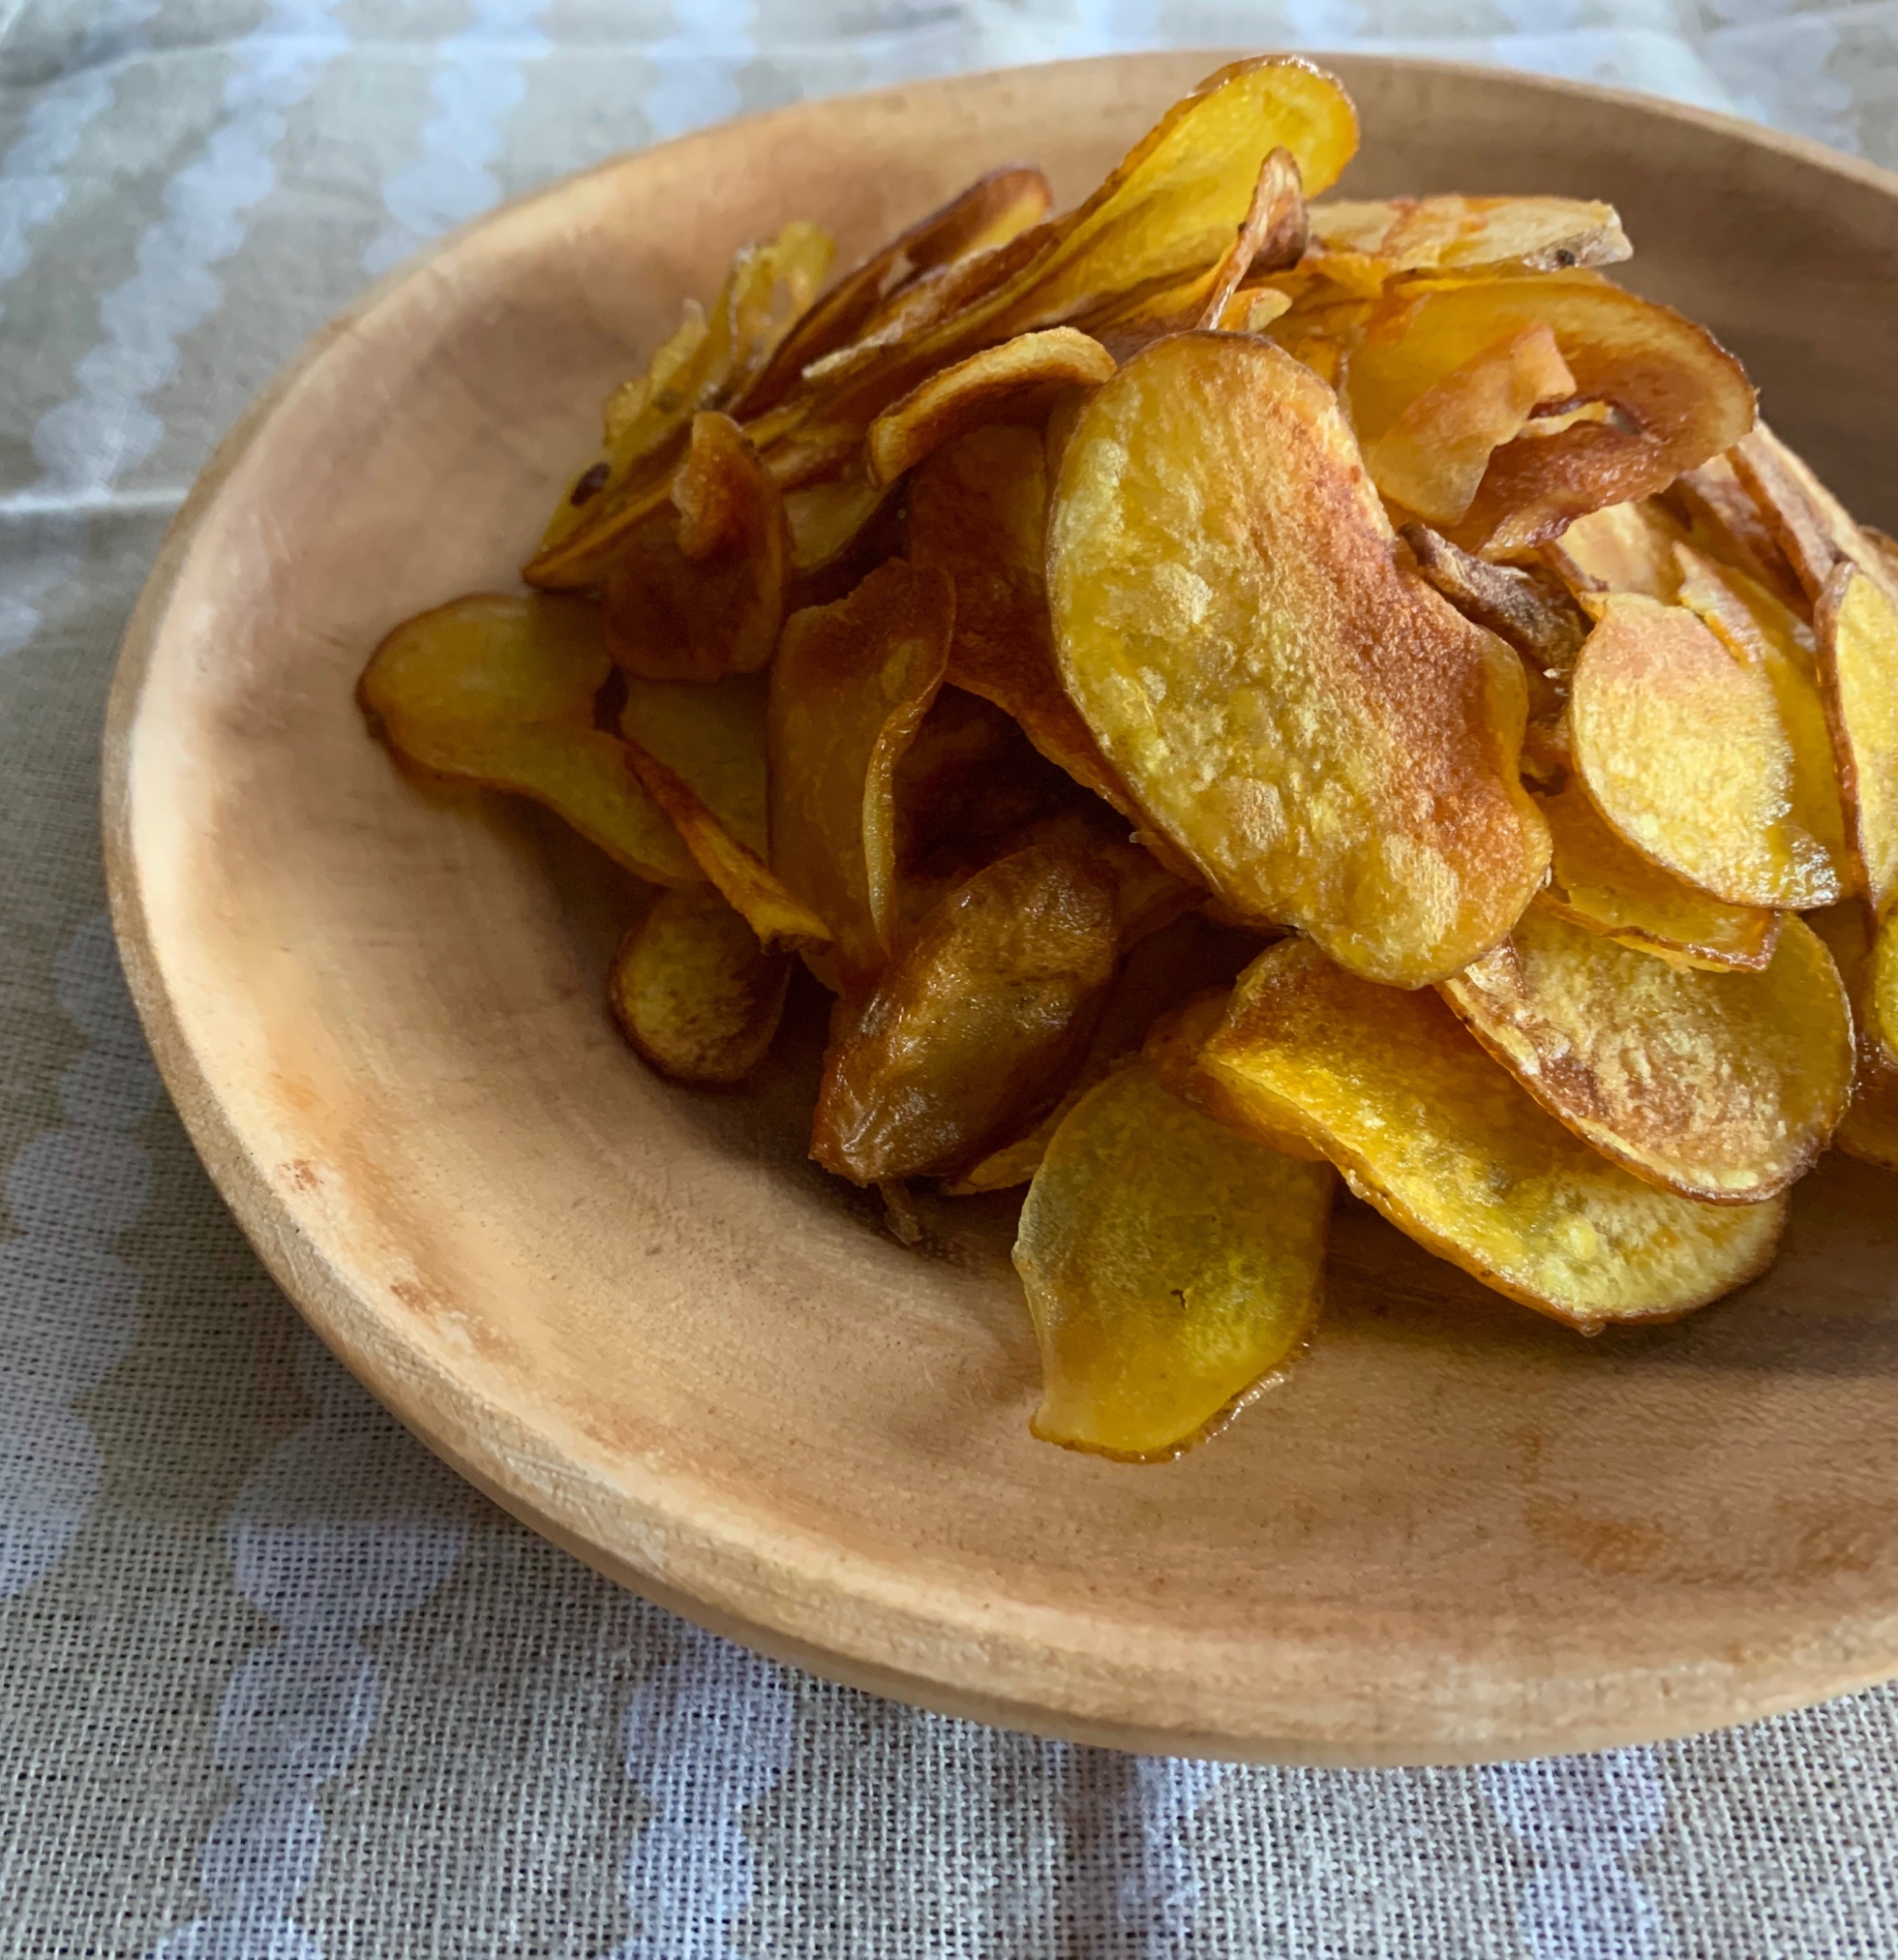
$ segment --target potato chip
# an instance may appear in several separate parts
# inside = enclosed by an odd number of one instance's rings
[[[953,592],[947,577],[893,560],[865,578],[846,600],[792,615],[771,672],[767,730],[770,869],[826,922],[837,941],[838,978],[853,990],[872,982],[889,951],[895,918],[894,769],[944,679],[953,616]]]
[[[1406,987],[1444,977],[1494,943],[1520,913],[1547,868],[1547,832],[1516,775],[1527,699],[1521,662],[1396,560],[1396,543],[1331,391],[1277,347],[1249,337],[1192,332],[1153,344],[1093,396],[1064,454],[1049,528],[1050,604],[1062,682],[1149,823],[1240,919],[1299,925],[1356,970]]]
[[[1268,1147],[1281,1154],[1307,1161],[1327,1161],[1326,1155],[1301,1131],[1269,1123],[1255,1104],[1234,1094],[1219,1077],[1201,1064],[1204,1046],[1222,1028],[1234,998],[1233,984],[1204,990],[1156,1019],[1142,1052],[1165,1088],[1228,1129]]]
[[[1687,545],[1675,548],[1679,576],[1679,602],[1696,613],[1734,657],[1765,674],[1772,686],[1792,756],[1792,808],[1797,819],[1823,850],[1840,890],[1853,880],[1845,815],[1825,698],[1819,681],[1814,637],[1797,615],[1764,586],[1737,569],[1717,565]]]
[[[1898,909],[1885,916],[1876,937],[1869,995],[1868,1026],[1879,1044],[1884,1060],[1891,1066],[1898,1069]]]
[[[1689,526],[1695,546],[1720,563],[1740,570],[1765,585],[1779,600],[1809,614],[1811,602],[1774,533],[1736,472],[1730,456],[1718,456],[1682,474],[1666,494],[1666,500]]]
[[[570,485],[522,575],[529,583],[553,590],[597,586],[610,572],[631,534],[665,504],[690,424],[700,411],[722,407],[740,393],[793,320],[806,309],[827,271],[835,244],[821,227],[796,220],[769,242],[741,249],[707,317],[695,318],[695,308],[644,375],[623,386],[608,403],[605,454]]]
[[[1854,898],[1810,915],[1809,924],[1829,948],[1854,1008],[1857,1026],[1857,1066],[1851,1102],[1834,1138],[1837,1149],[1861,1159],[1891,1170],[1898,1170],[1898,1073],[1878,1034],[1874,1032],[1873,938],[1868,907],[1862,899]]]
[[[1761,669],[1735,657],[1692,612],[1632,594],[1609,595],[1574,672],[1569,716],[1576,767],[1595,807],[1625,840],[1653,862],[1730,904],[1803,909],[1833,902],[1841,889],[1833,862],[1811,825],[1821,819],[1795,806],[1796,758],[1772,681]]]
[[[890,502],[894,486],[872,484],[855,469],[848,468],[838,476],[804,485],[785,495],[782,500],[789,532],[789,572],[802,580],[835,565],[853,553]]]
[[[1888,596],[1898,603],[1898,578],[1873,542],[1812,469],[1764,423],[1750,432],[1732,451],[1728,461],[1787,559],[1809,602],[1817,606],[1840,561],[1855,562],[1878,581]]]
[[[1456,541],[1488,557],[1512,557],[1558,535],[1575,517],[1606,506],[1635,501],[1667,488],[1679,473],[1731,447],[1753,424],[1754,395],[1741,368],[1705,330],[1667,309],[1588,275],[1545,274],[1488,280],[1426,280],[1392,289],[1351,347],[1346,387],[1354,424],[1368,451],[1419,396],[1508,335],[1538,323],[1551,329],[1580,398],[1612,404],[1612,419],[1579,422],[1557,434],[1519,437],[1494,451],[1475,501],[1454,533]]]
[[[767,854],[766,724],[768,676],[746,673],[712,683],[662,681],[621,676],[624,698],[618,721],[622,735],[681,778],[733,837],[760,858]]]
[[[1383,495],[1433,523],[1455,523],[1465,515],[1480,489],[1493,450],[1521,433],[1539,403],[1567,398],[1576,385],[1548,324],[1538,321],[1507,333],[1415,397],[1365,450],[1365,466]]]
[[[1282,147],[1265,158],[1247,213],[1223,255],[1205,268],[1157,289],[1144,286],[1085,316],[1089,328],[1118,362],[1164,334],[1198,327],[1225,327],[1227,312],[1242,279],[1296,264],[1306,241],[1304,203],[1296,160]],[[1248,322],[1260,309],[1248,302],[1241,316]]]
[[[1513,647],[1535,676],[1551,681],[1564,679],[1572,669],[1589,629],[1589,620],[1556,577],[1543,568],[1497,565],[1463,551],[1423,523],[1406,523],[1400,534],[1411,548],[1422,575],[1468,618]]]
[[[672,821],[707,879],[745,919],[766,950],[798,951],[828,946],[834,937],[825,923],[771,873],[761,855],[739,840],[699,794],[678,774],[634,742],[627,743],[628,759],[638,779]]]
[[[1612,205],[1545,196],[1477,197],[1447,195],[1361,202],[1338,200],[1311,208],[1311,237],[1327,253],[1348,252],[1383,263],[1388,273],[1513,269],[1543,271],[1608,265],[1628,259],[1632,251]]]
[[[852,343],[876,312],[923,274],[1004,244],[1040,221],[1050,207],[1051,193],[1044,172],[1032,167],[1008,166],[986,173],[950,202],[917,221],[849,274],[799,318],[737,407],[742,415],[754,416],[775,405],[796,383],[806,367]]]
[[[1782,914],[1770,908],[1729,905],[1661,869],[1626,843],[1602,818],[1580,782],[1572,780],[1558,794],[1541,801],[1553,843],[1550,884],[1537,902],[1561,917],[1641,951],[1666,955],[1687,964],[1719,970],[1764,970],[1774,957]]]
[[[858,1006],[840,1002],[813,1120],[811,1155],[824,1167],[862,1184],[920,1175],[953,1175],[1032,1121],[1052,1102],[1087,1042],[1115,966],[1116,898],[1112,877],[1085,853],[1035,847],[989,865],[944,897],[884,973],[875,993]]]
[[[1434,992],[1383,989],[1348,974],[1308,942],[1296,940],[1269,949],[1241,978],[1225,1024],[1202,1050],[1201,1064],[1272,1132],[1290,1127],[1324,1151],[1356,1192],[1411,1237],[1498,1291],[1586,1332],[1613,1322],[1675,1317],[1718,1298],[1767,1269],[1783,1226],[1787,1200],[1709,1205],[1655,1188],[1600,1155],[1548,1114],[1487,1054]]]
[[[1143,1052],[1156,1026],[1173,1019],[1181,1002],[1190,996],[1210,1004],[1212,1026],[1221,1018],[1234,977],[1258,950],[1257,938],[1220,929],[1198,915],[1178,916],[1137,944],[1120,964],[1085,1054],[1056,1103],[1032,1129],[985,1156],[962,1177],[944,1187],[949,1195],[973,1195],[1028,1183],[1034,1174],[1057,1126],[1076,1102],[1114,1068]]]
[[[1270,56],[1231,64],[1175,104],[1084,203],[1050,224],[1001,284],[924,327],[888,340],[863,361],[846,349],[832,374],[815,373],[784,406],[800,410],[801,421],[785,443],[815,460],[847,454],[875,416],[946,364],[1021,333],[1071,322],[1139,289],[1170,286],[1218,261],[1251,206],[1263,161],[1278,147],[1290,151],[1308,193],[1330,186],[1357,147],[1356,115],[1339,83],[1297,57]],[[782,487],[793,483],[785,467],[773,467]],[[1009,254],[1030,238],[1026,233],[1000,250]]]
[[[473,594],[403,622],[375,650],[358,685],[359,703],[377,728],[403,757],[426,769],[530,797],[544,805],[633,873],[662,885],[698,885],[704,877],[667,818],[629,769],[623,741],[594,726],[594,702],[611,670],[595,607],[576,600]]]
[[[659,513],[630,534],[606,590],[605,618],[608,651],[627,671],[654,679],[714,680],[727,673],[755,671],[770,660],[783,619],[790,538],[781,494],[735,421],[721,414],[707,412],[697,416],[670,493],[676,519]]]
[[[1874,576],[1849,560],[1838,563],[1820,598],[1816,619],[1820,663],[1840,785],[1863,887],[1879,917],[1898,905],[1898,606]]]
[[[1824,1152],[1847,1104],[1853,1076],[1853,1021],[1829,952],[1796,917],[1787,920],[1764,971],[1721,973],[1671,964],[1572,924],[1539,903],[1531,906],[1508,939],[1441,987],[1442,994],[1486,1050],[1552,1114],[1586,1142],[1647,1182],[1712,1202],[1752,1203],[1788,1189]]]
[[[1096,386],[1114,373],[1115,360],[1099,343],[1071,327],[1059,326],[1019,336],[938,370],[871,422],[866,439],[867,469],[871,482],[887,486],[944,445],[971,429],[1048,403],[1054,390],[1070,385]]]
[[[1025,1200],[1014,1255],[1041,1347],[1045,1394],[1031,1427],[1041,1439],[1127,1461],[1166,1461],[1213,1432],[1302,1346],[1318,1315],[1334,1174],[1329,1166],[1295,1161],[1232,1134],[1164,1090],[1148,1065],[1136,1061],[1094,1088],[1060,1123]]]
[[[779,1023],[792,966],[790,957],[762,950],[751,926],[713,891],[703,889],[662,893],[623,941],[608,971],[608,1006],[625,1039],[662,1074],[688,1084],[727,1084],[742,1080],[763,1059]]]
[[[1059,681],[1050,632],[1045,564],[1047,486],[1042,438],[1029,427],[994,425],[971,431],[932,456],[910,481],[910,562],[946,572],[955,587],[955,624],[948,674],[952,684],[992,701],[1015,719],[1038,750],[1085,786],[1126,811],[1132,800]]]
[[[1579,516],[1564,532],[1557,547],[1547,553],[1581,598],[1595,593],[1634,593],[1671,605],[1678,596],[1681,574],[1676,549],[1687,540],[1687,530],[1654,499],[1614,505]]]

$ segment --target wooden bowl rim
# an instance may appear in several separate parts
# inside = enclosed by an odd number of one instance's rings
[[[835,1548],[793,1560],[779,1543],[746,1542],[741,1519],[706,1508],[689,1518],[659,1489],[643,1495],[571,1459],[548,1465],[548,1442],[448,1368],[408,1348],[378,1305],[352,1287],[248,1152],[182,1026],[147,913],[134,821],[133,749],[142,699],[185,564],[231,475],[292,397],[401,291],[480,235],[501,230],[633,160],[725,142],[733,128],[795,127],[842,99],[866,106],[923,92],[942,96],[1086,68],[1126,70],[1199,56],[1209,73],[1235,51],[1174,49],[960,74],[763,111],[603,161],[510,201],[456,228],[378,281],[304,343],[219,442],[168,529],[122,636],[103,725],[101,813],[108,901],[129,990],[162,1077],[207,1172],[269,1272],[325,1345],[404,1425],[496,1503],[595,1569],[701,1626],[821,1676],[945,1713],[1065,1740],[1150,1753],[1266,1762],[1366,1766],[1464,1762],[1655,1740],[1810,1703],[1812,1686],[1747,1693],[1741,1676],[1696,1691],[1665,1671],[1620,1685],[1616,1713],[1547,1714],[1531,1735],[1461,1736],[1422,1723],[1328,1736],[1286,1735],[1265,1722],[1231,1728],[1142,1717],[1162,1678],[1132,1667],[1113,1679],[1076,1679],[1073,1661],[1038,1634],[1033,1613],[948,1628],[928,1607],[880,1590]],[[1704,109],[1589,83],[1469,63],[1386,54],[1309,52],[1312,63],[1350,70],[1450,74],[1505,90],[1619,107],[1717,133],[1882,193],[1898,208],[1898,174],[1801,136]],[[1883,1678],[1898,1647],[1898,1610],[1891,1641],[1869,1640],[1836,1660],[1821,1691],[1843,1694]],[[474,1456],[448,1442],[450,1428],[484,1445]],[[598,1520],[616,1515],[630,1524],[600,1543]]]

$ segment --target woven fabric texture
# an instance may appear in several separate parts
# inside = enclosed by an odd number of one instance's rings
[[[752,108],[957,69],[1152,44],[1389,46],[1589,76],[1750,115],[1898,164],[1898,3],[1724,0],[0,0],[0,1157],[8,1214],[0,1244],[0,1953],[208,1960],[723,1959],[727,1956],[1403,1956],[1405,1960],[1837,1960],[1898,1951],[1898,1698],[1885,1690],[1796,1717],[1664,1747],[1467,1772],[1349,1773],[1224,1769],[1059,1746],[913,1712],[758,1661],[615,1590],[484,1504],[400,1432],[302,1331],[213,1193],[159,1087],[124,994],[105,918],[95,811],[100,716],[118,636],[167,520],[219,435],[301,340],[378,272],[491,203],[615,151]]]

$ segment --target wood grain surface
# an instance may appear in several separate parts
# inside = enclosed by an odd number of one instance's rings
[[[607,164],[460,232],[318,336],[224,444],[171,531],[127,633],[106,736],[106,839],[115,916],[132,987],[171,1092],[207,1165],[272,1271],[332,1348],[407,1424],[501,1503],[594,1565],[706,1625],[830,1675],[955,1713],[1138,1749],[1333,1764],[1467,1760],[1649,1739],[1783,1708],[1898,1671],[1898,1184],[1835,1157],[1802,1187],[1778,1268],[1735,1298],[1678,1327],[1582,1340],[1492,1296],[1351,1204],[1338,1219],[1328,1315],[1309,1358],[1213,1446],[1164,1469],[1121,1467],[1033,1443],[1036,1351],[1008,1260],[1010,1201],[936,1201],[920,1255],[884,1235],[876,1206],[804,1161],[820,1015],[813,1000],[754,1094],[689,1093],[659,1083],[616,1041],[601,1001],[606,957],[636,897],[613,869],[527,808],[407,782],[365,731],[350,691],[367,651],[397,619],[471,587],[509,585],[561,481],[594,442],[600,399],[715,281],[732,247],[797,214],[833,225],[848,260],[991,164],[1037,159],[1070,200],[1218,56],[1168,53],[960,78],[781,112]],[[1558,191],[1616,200],[1638,246],[1630,281],[1705,318],[1748,360],[1772,416],[1870,519],[1897,529],[1898,181],[1794,139],[1578,86],[1396,60],[1338,59],[1367,131],[1345,190]]]

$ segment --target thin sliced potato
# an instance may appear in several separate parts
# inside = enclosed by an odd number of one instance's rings
[[[1205,1045],[1222,1027],[1233,1003],[1234,984],[1204,990],[1159,1018],[1150,1030],[1142,1054],[1167,1089],[1229,1129],[1268,1147],[1283,1155],[1309,1161],[1327,1161],[1326,1155],[1300,1130],[1269,1124],[1256,1105],[1233,1094],[1215,1074],[1201,1065]]]
[[[1791,799],[1795,817],[1822,848],[1841,890],[1855,877],[1826,702],[1818,677],[1814,638],[1803,622],[1767,588],[1735,568],[1718,565],[1685,544],[1675,553],[1680,568],[1679,603],[1695,612],[1734,657],[1764,674],[1771,684],[1790,749],[1793,769]]]
[[[1719,456],[1683,474],[1665,496],[1689,525],[1696,545],[1721,564],[1738,569],[1768,587],[1778,600],[1810,615],[1811,602],[1775,533],[1737,474],[1730,456]]]
[[[522,575],[529,583],[549,589],[583,589],[601,584],[612,569],[633,532],[666,503],[672,476],[695,414],[730,403],[794,320],[807,307],[828,270],[835,244],[821,227],[796,220],[769,242],[742,247],[707,316],[689,306],[685,324],[662,348],[645,374],[624,385],[608,403],[605,453],[570,485]]]
[[[576,600],[473,594],[405,621],[378,646],[359,682],[358,701],[372,724],[405,759],[426,769],[530,797],[543,804],[629,870],[659,885],[699,885],[704,877],[668,819],[629,769],[624,742],[594,726],[594,701],[611,670],[596,607]]]
[[[624,677],[625,698],[620,716],[621,735],[679,776],[740,844],[761,858],[767,854],[766,724],[768,676],[748,673],[710,684]]]
[[[1309,214],[1312,238],[1326,253],[1348,252],[1384,263],[1389,274],[1426,270],[1460,271],[1500,269],[1545,271],[1608,265],[1628,259],[1632,251],[1612,205],[1546,196],[1476,197],[1444,195],[1361,202],[1338,200],[1314,206]]]
[[[1088,1042],[1117,959],[1114,879],[1092,858],[1076,851],[1032,847],[980,870],[939,902],[860,1007],[839,1003],[813,1120],[811,1154],[825,1168],[863,1185],[919,1175],[955,1175],[1033,1121],[1052,1102]]]
[[[1382,495],[1432,523],[1454,523],[1464,518],[1480,488],[1495,448],[1516,438],[1540,403],[1567,399],[1577,386],[1547,323],[1539,321],[1513,329],[1415,397],[1365,450],[1365,465]]]
[[[1216,927],[1198,915],[1177,917],[1140,942],[1123,960],[1082,1061],[1055,1105],[1032,1129],[985,1156],[961,1178],[944,1188],[951,1195],[964,1196],[1025,1184],[1034,1174],[1057,1126],[1076,1102],[1116,1066],[1143,1052],[1157,1024],[1170,1021],[1187,996],[1210,1004],[1212,1026],[1222,1015],[1233,978],[1257,951],[1257,940]],[[1184,1093],[1170,1078],[1167,1087]]]
[[[755,416],[775,405],[792,389],[807,367],[854,341],[874,314],[920,275],[1005,244],[1046,218],[1052,195],[1045,173],[1033,167],[1009,166],[986,173],[951,201],[917,221],[849,274],[799,318],[737,407],[744,416]]]
[[[1672,965],[1566,921],[1539,903],[1532,906],[1506,941],[1439,989],[1478,1039],[1552,1115],[1596,1149],[1649,1183],[1713,1203],[1746,1204],[1776,1196],[1803,1175],[1828,1144],[1848,1102],[1853,1076],[1853,1021],[1844,989],[1825,946],[1796,918],[1787,919],[1766,971],[1718,973]]]
[[[1468,618],[1513,647],[1534,675],[1551,682],[1569,674],[1590,628],[1586,615],[1556,577],[1544,568],[1497,565],[1466,552],[1421,522],[1403,525],[1400,535],[1411,548],[1422,575]]]
[[[1578,517],[1565,530],[1558,545],[1546,554],[1571,580],[1585,605],[1593,593],[1634,593],[1670,605],[1678,598],[1680,576],[1678,549],[1688,537],[1685,528],[1654,499],[1612,505]]]
[[[791,543],[782,495],[737,423],[722,414],[707,411],[693,417],[688,447],[673,479],[671,494],[676,519],[659,513],[630,534],[606,589],[605,620],[609,653],[627,672],[655,679],[715,680],[726,674],[756,671],[770,660],[782,624]]]
[[[1657,865],[1731,904],[1800,910],[1831,903],[1840,895],[1838,873],[1813,827],[1824,819],[1795,808],[1796,759],[1772,681],[1758,668],[1735,657],[1691,611],[1629,594],[1608,596],[1574,674],[1569,714],[1575,764],[1592,802],[1622,838]]]
[[[1605,821],[1579,781],[1572,780],[1556,795],[1541,801],[1553,841],[1550,885],[1537,901],[1559,916],[1634,949],[1713,970],[1763,971],[1772,962],[1783,914],[1771,908],[1730,905],[1658,867],[1624,841]]]
[[[828,924],[837,943],[837,981],[852,992],[872,983],[891,948],[896,918],[896,832],[894,771],[944,680],[953,618],[953,590],[946,576],[893,560],[870,574],[845,600],[792,615],[771,672],[767,729],[770,869]]]
[[[1457,542],[1490,557],[1514,557],[1558,535],[1580,514],[1666,490],[1679,473],[1731,447],[1753,424],[1755,395],[1738,364],[1707,331],[1673,312],[1587,274],[1545,274],[1488,280],[1424,280],[1392,290],[1350,350],[1346,386],[1354,423],[1368,450],[1417,397],[1505,336],[1536,323],[1549,326],[1581,399],[1610,402],[1618,413],[1610,420],[1578,422],[1557,434],[1522,436],[1494,451],[1477,497],[1454,534]]]
[[[1069,386],[1098,386],[1115,372],[1114,357],[1097,342],[1072,327],[1059,326],[1021,335],[939,370],[872,421],[866,439],[866,465],[871,482],[887,486],[949,442],[974,428],[1049,404],[1054,391]]]
[[[1356,971],[1398,986],[1421,986],[1458,969],[1504,934],[1544,877],[1547,832],[1516,774],[1528,698],[1520,660],[1454,610],[1405,564],[1332,392],[1277,346],[1250,337],[1192,332],[1153,344],[1091,398],[1065,450],[1049,528],[1050,605],[1062,682],[1149,824],[1241,921],[1301,926]]]
[[[1872,1025],[1877,1017],[1874,1009],[1873,939],[1868,908],[1862,899],[1854,898],[1810,915],[1810,924],[1829,948],[1855,1009],[1857,1025],[1857,1067],[1851,1103],[1834,1139],[1837,1147],[1846,1153],[1887,1169],[1898,1171],[1898,1069]],[[1889,926],[1883,938],[1890,945]]]
[[[930,458],[911,480],[909,492],[910,560],[920,568],[938,568],[952,580],[955,593],[955,623],[948,676],[953,684],[994,703],[1013,717],[1039,751],[1084,786],[1131,815],[1131,798],[1059,681],[1049,625],[1045,562],[1047,487],[1043,439],[1030,427],[994,425],[970,431]]]
[[[608,972],[608,993],[610,1013],[628,1042],[660,1073],[687,1084],[730,1084],[744,1079],[763,1059],[778,1027],[793,962],[788,956],[762,950],[751,926],[714,892],[704,889],[662,893],[622,942]]]
[[[834,936],[824,921],[772,875],[761,855],[740,840],[706,802],[679,774],[632,741],[628,743],[628,760],[639,780],[672,821],[707,879],[742,916],[767,951],[804,951],[829,946]]]
[[[1874,577],[1850,561],[1839,562],[1820,598],[1816,619],[1820,666],[1837,769],[1862,885],[1877,917],[1898,906],[1898,606]]]
[[[1876,936],[1869,994],[1868,1026],[1878,1042],[1883,1059],[1893,1068],[1898,1068],[1898,909],[1885,916]]]
[[[1291,1160],[1231,1133],[1163,1089],[1149,1065],[1136,1061],[1099,1084],[1078,1102],[1056,1130],[1023,1205],[1014,1261],[1024,1284],[1042,1353],[1044,1396],[1031,1427],[1045,1441],[1128,1461],[1167,1461],[1213,1433],[1302,1347],[1319,1313],[1329,1212],[1336,1179],[1329,1166]]]
[[[1327,1153],[1354,1190],[1408,1235],[1501,1293],[1588,1333],[1614,1322],[1673,1318],[1711,1301],[1767,1269],[1787,1216],[1784,1198],[1749,1205],[1709,1205],[1652,1187],[1601,1156],[1546,1112],[1489,1057],[1435,993],[1381,989],[1342,971],[1306,941],[1269,949],[1242,977],[1224,1025],[1202,1050],[1201,1062],[1270,1133],[1291,1127]]]
[[[1753,499],[1761,516],[1782,550],[1810,603],[1817,606],[1841,560],[1856,563],[1879,582],[1889,598],[1898,604],[1898,571],[1809,466],[1763,423],[1750,432],[1732,451],[1729,459],[1741,483]]]
[[[838,476],[806,484],[782,497],[789,534],[789,571],[794,578],[805,578],[839,564],[855,550],[890,502],[893,487],[873,485],[853,469],[848,468]]]
[[[1308,193],[1330,186],[1357,147],[1356,115],[1340,83],[1298,57],[1267,56],[1229,65],[1172,106],[1092,195],[1073,211],[999,249],[1004,256],[1034,245],[1003,280],[930,323],[872,347],[866,360],[846,349],[831,373],[816,372],[783,406],[798,409],[800,423],[784,440],[801,455],[831,459],[855,447],[874,416],[948,363],[1029,330],[1072,322],[1133,292],[1171,287],[1219,260],[1250,208],[1264,161],[1278,147],[1290,150]]]

